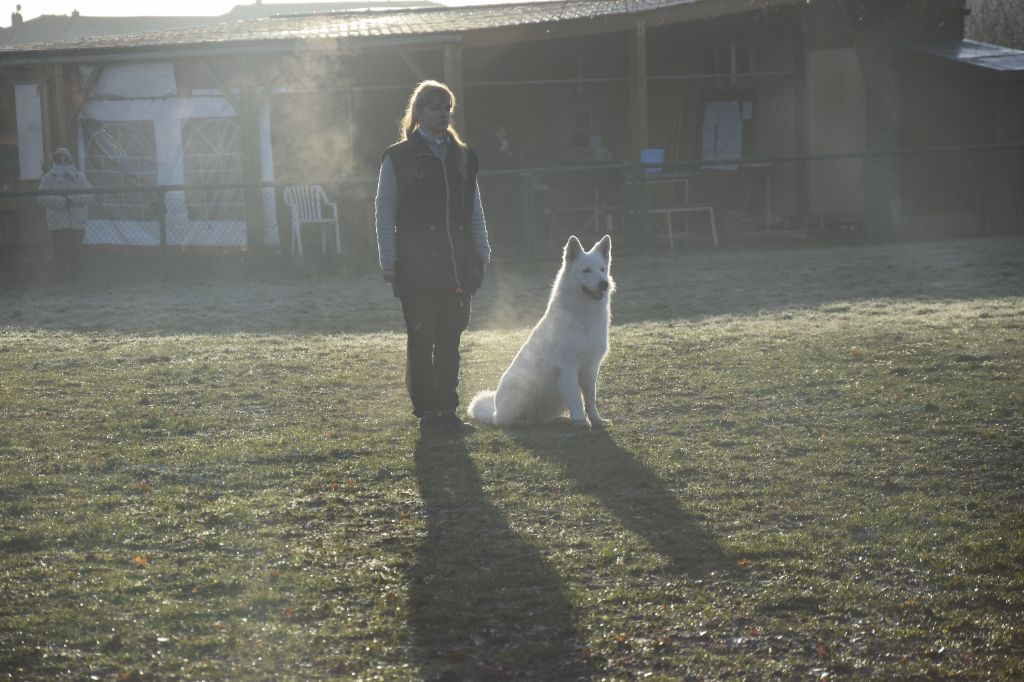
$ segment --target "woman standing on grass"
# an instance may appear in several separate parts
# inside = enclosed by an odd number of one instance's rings
[[[383,152],[376,201],[376,227],[381,271],[400,300],[407,331],[407,358],[406,381],[415,414],[422,428],[447,427],[462,430],[473,429],[456,415],[461,335],[469,323],[471,295],[480,287],[485,263],[490,261],[490,249],[477,181],[478,157],[460,138],[450,123],[456,97],[446,85],[436,81],[423,81],[411,94],[401,123],[399,141]]]

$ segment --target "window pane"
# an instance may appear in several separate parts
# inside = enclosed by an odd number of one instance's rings
[[[90,182],[96,187],[124,188],[153,187],[157,183],[154,127],[152,121],[113,122],[83,121],[83,131],[86,138],[85,171]],[[89,208],[90,218],[120,220],[154,220],[158,218],[157,205],[160,195],[150,192],[135,192],[123,194],[98,194]]]
[[[235,184],[243,182],[240,126],[236,118],[206,118],[184,120],[182,127],[184,154],[184,183],[189,186],[204,187],[219,184]],[[185,195],[190,220],[244,220],[243,189],[187,189]]]

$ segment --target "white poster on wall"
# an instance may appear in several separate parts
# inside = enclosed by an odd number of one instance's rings
[[[743,117],[739,103],[733,99],[725,101],[710,101],[705,104],[704,120],[702,130],[702,160],[729,160],[742,158],[742,148]],[[708,168],[727,169],[733,170],[738,167],[734,165],[722,165]]]
[[[19,84],[14,86],[15,94],[16,117],[20,179],[25,180],[40,179],[45,171],[46,154],[43,148],[42,114],[39,84]]]

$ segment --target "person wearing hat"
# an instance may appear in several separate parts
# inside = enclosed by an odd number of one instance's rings
[[[53,240],[57,276],[62,279],[76,279],[79,272],[79,259],[87,218],[87,204],[92,202],[92,194],[67,194],[63,195],[45,195],[38,198],[39,203],[45,207],[47,226]],[[39,190],[69,190],[91,188],[91,184],[82,172],[75,168],[70,151],[61,146],[52,153],[53,166],[43,177],[39,186]]]

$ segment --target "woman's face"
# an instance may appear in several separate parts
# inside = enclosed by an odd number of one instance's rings
[[[449,126],[451,115],[451,103],[447,98],[435,97],[429,99],[425,105],[419,113],[419,124],[423,129],[437,139],[442,136]]]

